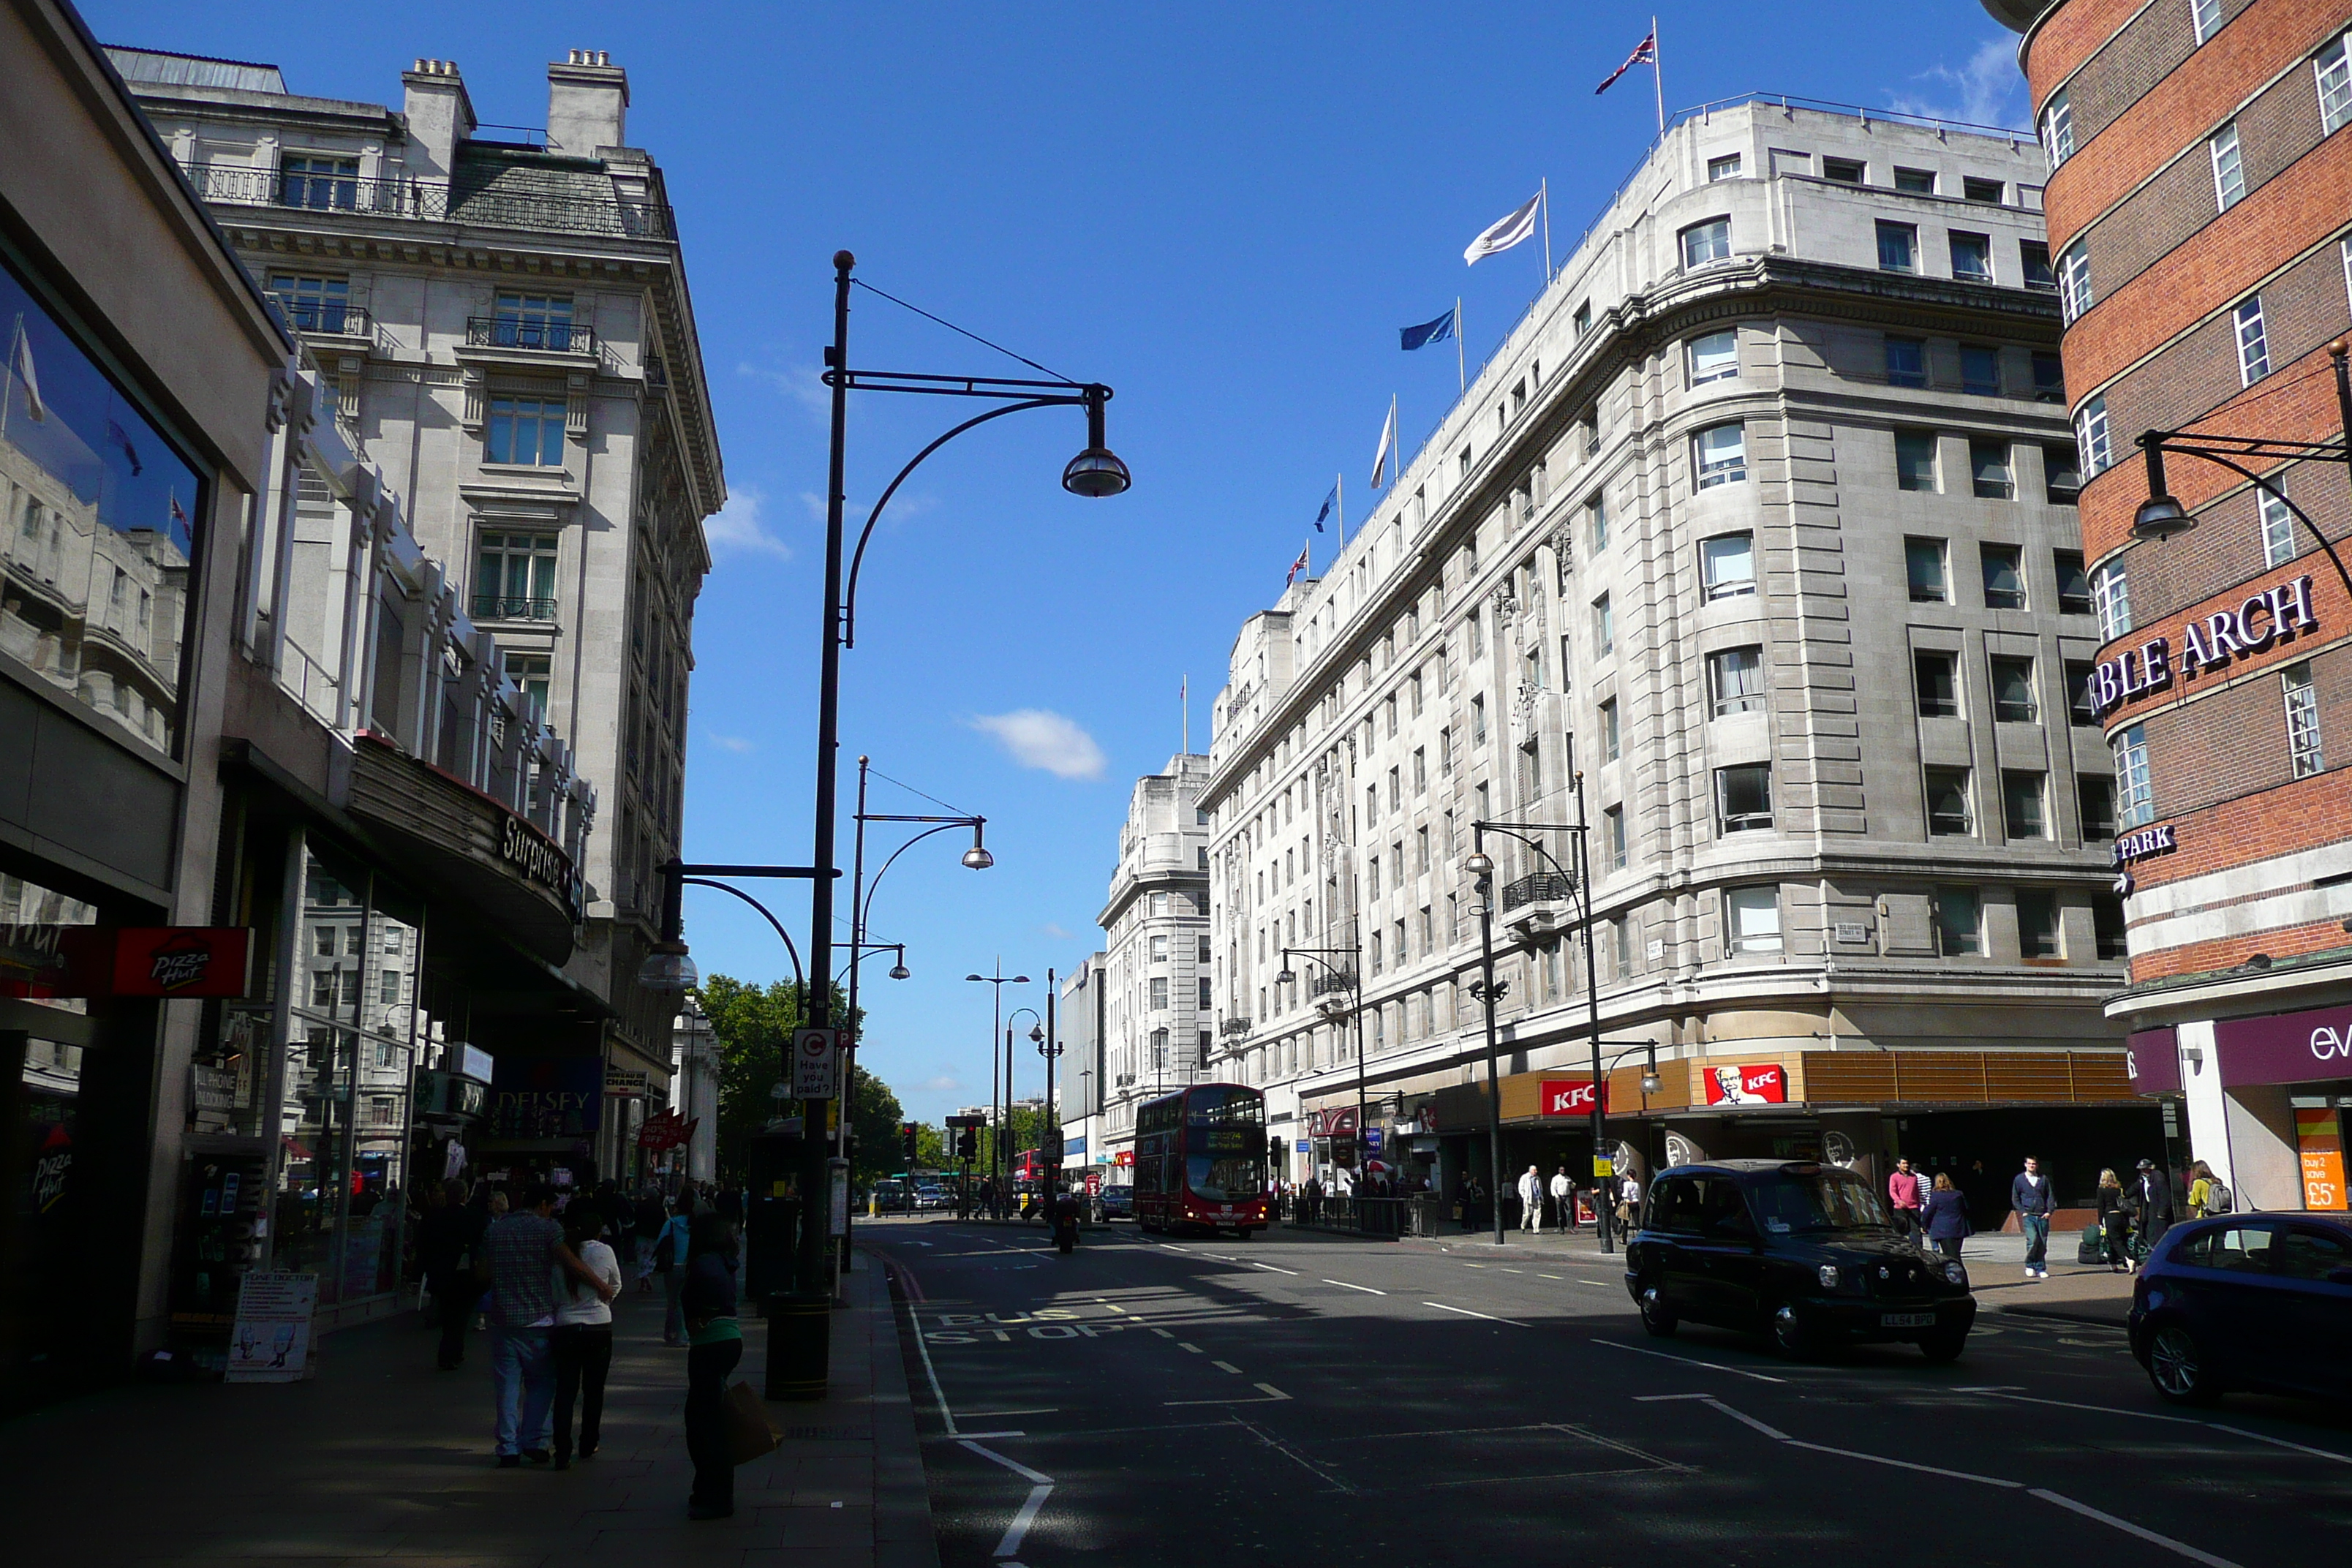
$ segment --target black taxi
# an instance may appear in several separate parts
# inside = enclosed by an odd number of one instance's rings
[[[1807,1162],[1726,1160],[1666,1168],[1651,1183],[1642,1223],[1625,1247],[1625,1280],[1649,1333],[1670,1336],[1682,1321],[1766,1333],[1787,1353],[1802,1356],[1843,1342],[1915,1342],[1932,1361],[1948,1361],[1959,1355],[1977,1312],[1963,1264],[1927,1253],[1895,1228],[1882,1196],[1864,1179],[1840,1167]]]

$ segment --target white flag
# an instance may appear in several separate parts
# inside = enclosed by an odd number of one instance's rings
[[[1521,206],[1481,233],[1465,250],[1465,264],[1474,264],[1478,259],[1505,251],[1529,238],[1535,232],[1541,196],[1539,193]]]
[[[1370,478],[1370,488],[1377,489],[1382,486],[1388,474],[1388,466],[1394,456],[1396,437],[1396,405],[1393,398],[1391,410],[1385,421],[1376,453],[1375,462]]]

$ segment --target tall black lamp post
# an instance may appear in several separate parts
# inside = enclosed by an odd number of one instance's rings
[[[1357,1079],[1356,1157],[1354,1180],[1359,1187],[1364,1180],[1368,1134],[1360,947],[1318,949],[1284,947],[1279,957],[1283,966],[1275,977],[1277,984],[1295,984],[1298,977],[1289,965],[1293,956],[1307,957],[1347,992],[1355,1027]],[[1343,969],[1329,961],[1335,958],[1348,958],[1349,966]]]
[[[992,1194],[991,1206],[1000,1211],[1003,1200],[1003,1174],[1000,1168],[1009,1126],[1010,1071],[1002,1071],[997,1056],[996,1036],[1003,1029],[1002,986],[1005,984],[1030,984],[1028,975],[1003,975],[1000,959],[992,974],[969,973],[966,982],[991,984],[994,1001],[989,1047],[992,1068],[991,1115],[993,1124],[989,1130],[991,1144],[987,1158]],[[1009,1067],[1011,1049],[1007,1044],[1004,1066]]]

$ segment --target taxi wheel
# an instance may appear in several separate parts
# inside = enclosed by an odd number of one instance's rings
[[[1963,1352],[1967,1338],[1967,1330],[1938,1331],[1921,1340],[1919,1343],[1924,1356],[1931,1363],[1946,1363],[1957,1360]]]
[[[2158,1326],[2148,1343],[2147,1369],[2156,1391],[2169,1403],[2186,1405],[2203,1405],[2214,1403],[2220,1397],[2195,1337],[2179,1323],[2166,1322]]]
[[[1678,1326],[1678,1319],[1666,1305],[1657,1287],[1652,1284],[1642,1287],[1637,1299],[1641,1320],[1646,1331],[1653,1336],[1663,1338],[1674,1335]]]
[[[1771,1321],[1771,1335],[1776,1347],[1780,1352],[1793,1359],[1805,1359],[1814,1354],[1817,1348],[1816,1337],[1794,1307],[1784,1303],[1774,1311]]]

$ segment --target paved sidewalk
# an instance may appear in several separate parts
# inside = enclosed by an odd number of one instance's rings
[[[684,1509],[691,1474],[683,1446],[684,1352],[660,1345],[661,1298],[628,1292],[616,1306],[616,1344],[598,1455],[560,1475],[542,1466],[499,1471],[491,1458],[488,1335],[471,1335],[466,1367],[446,1374],[434,1370],[436,1335],[409,1313],[331,1335],[320,1342],[319,1376],[297,1385],[127,1385],[0,1424],[0,1473],[9,1478],[11,1561],[96,1567],[262,1559],[277,1568],[551,1568],[584,1563],[937,1568],[926,1485],[885,1273],[863,1256],[833,1317],[832,1398],[769,1407],[788,1436],[780,1450],[738,1470],[736,1515],[727,1521],[688,1522]],[[749,1317],[740,1379],[760,1384],[766,1326]]]

